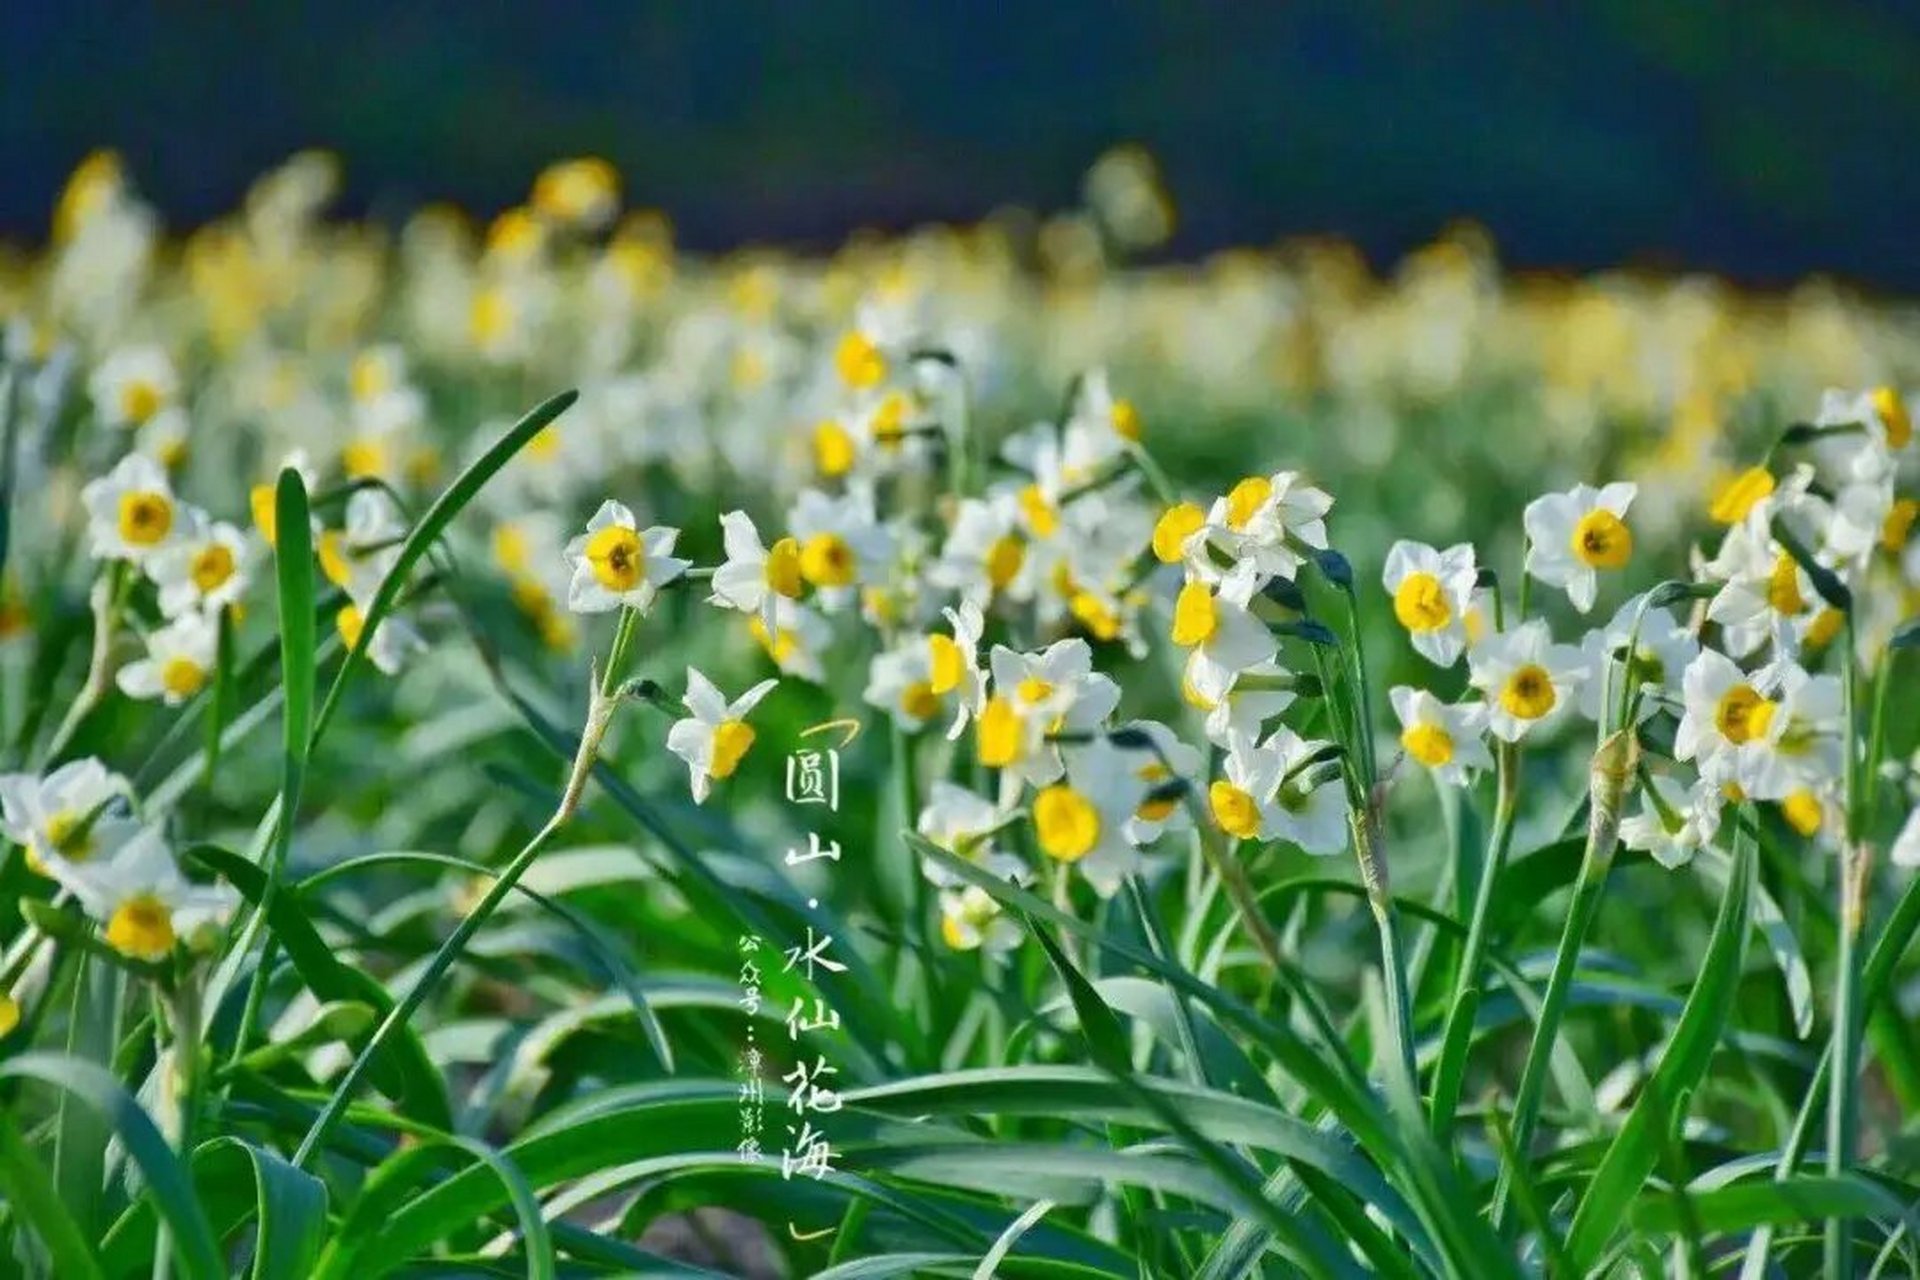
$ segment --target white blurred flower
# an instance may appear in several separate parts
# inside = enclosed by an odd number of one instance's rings
[[[189,611],[146,636],[146,655],[120,669],[116,678],[121,691],[137,699],[161,698],[168,706],[179,705],[197,694],[212,677],[217,657],[217,626],[212,617]]]
[[[122,955],[153,964],[167,958],[179,941],[190,940],[195,933],[226,918],[237,901],[237,895],[227,886],[197,886],[184,877],[158,828],[149,826],[132,835],[111,857],[79,863],[61,862],[49,865],[59,883],[73,894],[90,916],[102,925],[104,941]]]
[[[183,539],[196,535],[204,518],[197,510],[175,498],[165,471],[157,461],[140,454],[128,454],[107,475],[91,481],[82,489],[81,500],[87,512],[91,554],[98,558],[126,560],[140,566]]]
[[[139,429],[179,402],[180,384],[174,364],[165,351],[157,346],[122,347],[108,354],[93,371],[88,382],[89,395],[97,416],[105,425]]]
[[[109,853],[131,834],[135,825],[131,819],[132,789],[125,778],[108,770],[98,759],[84,758],[63,764],[43,776],[23,773],[0,775],[0,836],[23,847],[28,867],[44,875],[55,860],[80,864]]]
[[[223,521],[205,523],[146,561],[146,572],[158,588],[158,603],[163,614],[170,618],[192,611],[216,613],[238,602],[248,589],[255,546],[238,527]]]

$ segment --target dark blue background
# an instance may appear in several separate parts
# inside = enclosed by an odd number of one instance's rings
[[[668,209],[687,245],[715,249],[761,238],[832,244],[857,227],[977,217],[1002,204],[1054,209],[1073,199],[1086,164],[1112,141],[1143,140],[1162,160],[1183,214],[1174,254],[1316,230],[1346,233],[1382,262],[1464,214],[1488,224],[1509,262],[1578,268],[1625,261],[1717,269],[1753,282],[1780,282],[1822,269],[1888,288],[1920,289],[1920,5],[1816,3],[1505,5],[1368,0],[1292,4],[386,5],[355,0],[248,7],[184,4],[132,9],[13,0],[0,22],[0,235],[39,240],[61,179],[91,146],[118,146],[142,190],[179,226],[230,208],[252,176],[302,145],[330,145],[347,161],[346,210],[396,214],[430,197],[491,211],[520,198],[540,164],[563,153],[600,152],[619,163],[634,201]]]

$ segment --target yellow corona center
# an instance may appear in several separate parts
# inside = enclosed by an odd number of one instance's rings
[[[171,951],[175,941],[170,908],[150,893],[131,897],[115,909],[106,926],[105,941],[122,955],[149,962],[162,961]]]
[[[900,695],[900,708],[903,713],[914,719],[923,721],[932,719],[940,711],[940,699],[930,681],[918,681],[907,685]]]
[[[799,652],[799,642],[796,633],[791,628],[779,628],[770,632],[763,619],[756,615],[749,619],[749,631],[775,663],[783,668]]]
[[[1121,630],[1121,619],[1114,609],[1098,596],[1090,592],[1082,591],[1076,593],[1069,599],[1069,607],[1073,615],[1097,640],[1108,641],[1117,638]]]
[[[849,585],[856,580],[857,563],[853,551],[844,538],[832,533],[820,533],[812,536],[802,545],[799,554],[800,571],[807,581],[819,587],[841,587]]]
[[[161,683],[166,693],[176,698],[192,697],[205,683],[206,669],[192,659],[182,656],[175,656],[168,659],[162,664],[160,674]]]
[[[1204,583],[1194,581],[1183,586],[1176,600],[1171,638],[1176,645],[1189,647],[1201,644],[1213,636],[1218,626],[1217,611],[1212,593]]]
[[[633,590],[642,580],[644,568],[644,549],[636,531],[621,525],[609,525],[593,533],[588,539],[584,553],[596,581],[610,592],[621,593]]]
[[[1845,616],[1838,610],[1831,608],[1824,608],[1814,619],[1808,628],[1805,638],[1807,644],[1816,649],[1825,647],[1836,638],[1844,626]]]
[[[855,443],[850,433],[834,419],[824,419],[815,426],[812,437],[816,467],[824,475],[831,478],[844,475],[851,469],[856,458]]]
[[[496,287],[481,289],[472,298],[469,313],[470,332],[475,343],[484,348],[496,346],[509,335],[513,322],[513,308],[504,290]]]
[[[388,451],[384,441],[372,436],[359,436],[348,441],[341,450],[341,466],[348,476],[356,479],[375,478],[385,474],[389,465]]]
[[[1004,767],[1016,761],[1021,754],[1022,738],[1020,718],[1012,703],[1007,698],[996,696],[989,700],[979,716],[976,734],[977,759],[983,766],[995,768]]]
[[[1618,515],[1604,508],[1597,508],[1583,516],[1576,525],[1571,538],[1571,545],[1576,556],[1588,566],[1601,569],[1617,569],[1626,565],[1631,557],[1633,542],[1631,532]]]
[[[1872,391],[1872,404],[1883,424],[1889,446],[1896,450],[1905,448],[1912,438],[1912,426],[1911,419],[1905,404],[1897,390],[1889,386],[1881,386]]]
[[[230,548],[222,543],[214,542],[203,547],[192,557],[189,567],[189,576],[198,591],[204,594],[211,594],[228,582],[235,571],[235,559]]]
[[[1169,507],[1159,518],[1152,533],[1151,546],[1155,559],[1164,564],[1176,563],[1181,559],[1183,543],[1204,525],[1205,515],[1197,505],[1183,502]]]
[[[1515,668],[1506,679],[1499,696],[1500,706],[1516,719],[1537,720],[1551,712],[1556,704],[1557,696],[1549,674],[1541,665],[1529,663]]]
[[[150,547],[161,543],[171,531],[174,517],[173,504],[167,495],[158,491],[134,490],[121,495],[118,506],[118,531],[123,541],[134,546]]]
[[[1212,712],[1218,704],[1196,688],[1183,672],[1181,682],[1181,697],[1188,705],[1203,712]]]
[[[908,401],[904,395],[896,393],[886,396],[875,410],[871,419],[871,429],[875,442],[886,448],[897,449],[905,438]]]
[[[1227,516],[1229,527],[1236,530],[1243,530],[1272,496],[1272,483],[1269,478],[1256,476],[1246,478],[1237,483],[1227,496]]]
[[[725,779],[733,774],[755,740],[755,731],[740,720],[727,720],[714,729],[709,773],[716,779]]]
[[[1823,808],[1817,795],[1810,790],[1802,789],[1789,794],[1780,804],[1781,814],[1799,835],[1810,838],[1819,831],[1822,824]]]
[[[984,558],[984,567],[990,584],[995,591],[1006,589],[1018,575],[1024,563],[1026,551],[1024,541],[1015,534],[1007,534],[997,539],[988,549]]]
[[[356,605],[349,603],[337,612],[335,620],[336,630],[343,644],[350,650],[358,648],[361,640],[364,627],[364,616]]]
[[[1431,632],[1446,627],[1452,620],[1452,609],[1443,586],[1437,576],[1427,571],[1416,571],[1408,574],[1394,591],[1393,608],[1397,620],[1410,632]]]
[[[1777,558],[1768,578],[1766,593],[1767,602],[1772,609],[1786,616],[1795,616],[1805,611],[1808,606],[1799,586],[1799,566],[1789,554],[1782,552]]]
[[[1750,685],[1739,683],[1722,695],[1715,708],[1714,721],[1716,728],[1727,741],[1738,746],[1765,735],[1778,704],[1765,698]]]
[[[1039,704],[1052,696],[1055,688],[1051,683],[1039,678],[1030,676],[1021,680],[1016,687],[1016,694],[1022,702],[1030,706]]]
[[[0,1038],[10,1034],[20,1022],[21,1012],[17,1001],[9,995],[0,994]]]
[[[1431,721],[1423,721],[1407,727],[1402,733],[1401,742],[1407,754],[1419,763],[1429,768],[1439,768],[1449,763],[1454,757],[1454,745],[1452,737],[1442,725]]]
[[[1720,484],[1709,503],[1709,516],[1718,523],[1730,525],[1744,520],[1755,505],[1775,491],[1775,479],[1765,467],[1755,466]]]
[[[1177,793],[1158,798],[1149,794],[1136,809],[1135,816],[1145,821],[1154,822],[1163,821],[1172,814],[1180,799]],[[1137,776],[1151,788],[1169,780],[1173,776],[1166,765],[1154,761],[1137,771]]]
[[[271,483],[252,486],[249,496],[250,509],[256,527],[269,547],[276,545],[277,529],[277,515],[275,487]]]
[[[1057,860],[1071,862],[1085,856],[1098,841],[1101,827],[1099,814],[1091,802],[1069,786],[1056,784],[1041,791],[1034,800],[1033,816],[1038,842],[1043,852]]]
[[[163,406],[164,398],[159,388],[152,383],[143,379],[132,379],[122,387],[120,395],[122,416],[131,424],[142,425],[152,418]]]
[[[863,334],[855,330],[844,334],[836,346],[834,357],[835,368],[844,383],[853,389],[868,389],[877,385],[887,376],[888,366],[886,358],[876,345]]]
[[[327,530],[322,533],[317,546],[317,556],[324,576],[334,585],[344,589],[352,577],[352,567],[345,548],[344,536],[337,530]]]
[[[1216,780],[1209,787],[1209,805],[1216,822],[1222,830],[1240,839],[1251,839],[1257,835],[1260,824],[1259,808],[1250,793],[1224,780]]]
[[[1111,421],[1114,432],[1123,439],[1136,443],[1142,436],[1142,421],[1138,411],[1131,401],[1122,399],[1114,401],[1111,411]]]
[[[1050,538],[1057,532],[1059,519],[1058,513],[1038,485],[1028,485],[1019,494],[1019,504],[1029,526],[1036,537],[1043,539]]]
[[[524,530],[516,524],[504,523],[494,527],[490,541],[491,551],[496,564],[505,572],[511,575],[525,573],[530,560],[530,548]]]
[[[791,599],[798,599],[803,592],[803,576],[799,543],[794,537],[782,537],[768,551],[764,568],[764,578],[767,588],[779,595]]]
[[[970,950],[970,942],[963,928],[963,922],[954,915],[942,914],[941,929],[943,941],[953,950]]]
[[[393,380],[388,360],[378,353],[369,351],[358,354],[350,365],[349,382],[351,395],[356,401],[364,403],[375,400],[391,388]]]
[[[94,844],[90,830],[85,829],[85,814],[69,809],[60,811],[48,818],[45,824],[45,836],[53,851],[70,861],[84,861],[92,853]]]
[[[1882,547],[1890,553],[1898,553],[1905,545],[1920,514],[1920,501],[1910,498],[1903,498],[1894,502],[1883,526],[1881,537]]]
[[[930,676],[929,684],[932,694],[943,695],[957,688],[964,676],[966,662],[960,646],[952,637],[941,634],[929,636]]]

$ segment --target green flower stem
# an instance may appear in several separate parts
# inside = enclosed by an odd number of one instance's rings
[[[1453,988],[1448,1017],[1442,1041],[1442,1055],[1436,1070],[1431,1108],[1434,1132],[1440,1137],[1451,1129],[1458,1103],[1472,1025],[1459,1022],[1476,1016],[1480,973],[1485,964],[1497,884],[1506,863],[1511,845],[1518,798],[1519,747],[1509,742],[1497,746],[1495,814],[1485,862],[1479,878],[1467,934]]]
[[[1826,1171],[1830,1177],[1846,1177],[1854,1161],[1862,1039],[1861,972],[1860,944],[1870,887],[1873,849],[1863,838],[1866,814],[1859,758],[1861,739],[1856,722],[1860,714],[1855,624],[1849,609],[1840,656],[1842,667],[1844,755],[1843,783],[1846,806],[1846,836],[1841,852],[1838,951],[1836,965],[1832,1051],[1833,1072],[1828,1097]],[[1824,1274],[1837,1280],[1847,1280],[1854,1272],[1850,1221],[1842,1215],[1827,1220],[1824,1242]]]
[[[424,971],[381,1022],[336,1085],[330,1097],[303,1138],[292,1160],[301,1169],[310,1163],[342,1116],[376,1055],[422,1005],[474,935],[508,895],[548,843],[574,817],[619,700],[611,691],[612,680],[602,680],[596,671],[586,721],[568,779],[554,813],[494,879],[492,885],[430,959]],[[610,676],[622,655],[623,640],[630,640],[632,612],[625,610],[608,667]]]
[[[1586,938],[1596,917],[1617,846],[1621,812],[1638,763],[1638,742],[1630,729],[1620,729],[1608,737],[1594,754],[1590,785],[1591,807],[1586,845],[1570,908],[1512,1108],[1512,1146],[1497,1183],[1491,1217],[1496,1230],[1502,1226],[1513,1176],[1520,1163],[1528,1159],[1551,1058]]]

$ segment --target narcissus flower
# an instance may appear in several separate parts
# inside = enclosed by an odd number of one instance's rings
[[[1214,701],[1224,695],[1240,672],[1274,659],[1278,644],[1268,628],[1251,614],[1251,600],[1258,580],[1250,563],[1241,565],[1215,588],[1196,578],[1185,583],[1175,598],[1171,630],[1172,643],[1189,650],[1185,679],[1203,697]]]
[[[1474,551],[1470,544],[1458,544],[1441,551],[1425,544],[1402,539],[1393,544],[1386,559],[1382,578],[1397,620],[1407,630],[1415,649],[1430,661],[1444,668],[1456,662],[1468,643],[1467,620],[1477,578]]]
[[[714,570],[709,601],[758,618],[770,630],[776,623],[776,602],[780,599],[799,600],[807,585],[801,571],[800,545],[794,537],[780,537],[770,549],[763,543],[753,520],[744,511],[735,510],[720,517],[726,561]]]
[[[1570,601],[1583,613],[1591,609],[1597,592],[1598,572],[1622,570],[1631,560],[1634,537],[1624,518],[1638,490],[1633,483],[1617,482],[1598,488],[1583,484],[1565,493],[1548,494],[1529,503],[1523,516],[1529,544],[1525,571],[1543,583],[1566,590]]]
[[[1289,840],[1313,855],[1338,853],[1346,844],[1346,801],[1337,763],[1326,757],[1329,742],[1305,740],[1283,725],[1258,744],[1247,738],[1237,738],[1226,757],[1222,777],[1210,784],[1207,800],[1214,822],[1222,831],[1238,839]]]
[[[944,712],[945,700],[933,683],[932,657],[928,645],[919,637],[910,636],[873,656],[869,668],[869,681],[862,695],[864,701],[888,714],[897,728],[906,733],[916,733]]]
[[[690,562],[671,556],[679,531],[658,526],[640,530],[633,512],[618,501],[605,500],[588,523],[586,533],[571,539],[563,552],[572,574],[567,605],[576,613],[595,613],[625,607],[644,613],[650,608],[660,587],[683,575]]]
[[[1209,510],[1207,522],[1239,558],[1250,559],[1262,574],[1292,579],[1302,559],[1300,547],[1324,551],[1328,544],[1324,518],[1334,502],[1329,494],[1305,482],[1296,471],[1280,471],[1268,476],[1250,476],[1240,481]]]
[[[128,780],[110,771],[97,759],[87,758],[68,762],[43,776],[21,773],[0,775],[0,836],[23,847],[28,866],[43,874],[55,860],[80,864],[111,853],[135,829],[130,817],[132,794]]]
[[[916,820],[916,831],[930,843],[975,863],[1003,878],[1016,878],[1025,869],[1020,857],[998,849],[993,837],[1009,822],[1010,810],[968,789],[941,779],[932,783],[929,798]],[[930,881],[945,888],[963,883],[954,874],[932,859],[922,859],[922,870]]]
[[[693,799],[703,803],[714,781],[731,777],[755,741],[755,732],[746,722],[747,715],[778,685],[775,679],[762,680],[730,703],[714,684],[695,668],[687,667],[687,685],[683,703],[693,715],[676,721],[669,730],[667,747],[689,765]]]
[[[950,739],[958,737],[970,719],[984,708],[987,687],[986,674],[980,665],[979,646],[985,627],[984,616],[978,605],[963,600],[958,609],[948,608],[942,611],[952,634],[934,632],[927,637],[930,682],[934,693],[943,697],[952,694],[955,700],[955,715],[947,734]]]
[[[1491,767],[1494,760],[1483,739],[1488,715],[1484,706],[1475,704],[1447,705],[1426,691],[1402,686],[1390,690],[1390,702],[1402,726],[1400,743],[1407,756],[1430,771],[1440,783],[1463,786],[1471,772]]]
[[[798,495],[787,524],[797,544],[799,571],[805,582],[827,593],[826,602],[840,604],[852,598],[851,588],[879,581],[892,554],[892,538],[875,517],[871,493],[859,489],[837,498],[812,489]]]
[[[241,529],[227,522],[216,522],[203,524],[146,562],[146,572],[158,587],[158,603],[163,614],[170,618],[192,611],[217,612],[237,602],[245,593],[250,580],[253,545]]]
[[[105,425],[133,428],[143,427],[179,402],[179,377],[167,352],[153,345],[119,348],[103,359],[90,376],[88,390],[96,414]]]
[[[224,886],[198,886],[185,879],[157,826],[142,828],[108,858],[79,863],[64,862],[49,864],[58,882],[72,893],[91,917],[101,924],[103,940],[119,954],[152,964],[168,958],[178,942],[189,940],[202,928],[220,922],[232,909],[238,896]]]
[[[1005,916],[997,900],[977,885],[968,885],[963,888],[942,890],[939,895],[942,940],[954,950],[983,949],[991,953],[1008,950],[1019,942],[1021,935],[1020,925]]]
[[[1620,821],[1619,836],[1628,848],[1649,852],[1663,867],[1671,869],[1686,865],[1700,848],[1711,843],[1719,829],[1724,800],[1718,785],[1708,781],[1689,787],[1665,773],[1652,773],[1650,790],[1642,791],[1639,810]]]
[[[92,554],[99,558],[125,560],[140,566],[200,529],[203,518],[198,511],[175,498],[166,474],[159,462],[138,453],[125,456],[109,474],[89,482],[82,490],[82,502],[88,514],[88,529]]]
[[[1138,863],[1138,853],[1128,830],[1149,789],[1120,750],[1101,738],[1069,752],[1065,778],[1043,787],[1033,797],[1031,812],[1036,844],[1046,857],[1076,866],[1102,896],[1110,896]]]
[[[1022,653],[997,645],[991,653],[992,694],[981,709],[974,725],[980,763],[1005,770],[1008,778],[1039,787],[1056,779],[1064,767],[1057,747],[1046,741],[1049,735],[1071,736],[1090,733],[1099,727],[1119,704],[1120,688],[1109,677],[1093,672],[1091,648],[1081,639],[1060,641],[1037,653]]]
[[[1553,643],[1546,623],[1533,619],[1506,633],[1488,637],[1469,654],[1472,685],[1485,697],[1489,729],[1504,741],[1514,742],[1557,721],[1572,705],[1588,671],[1579,649]]]
[[[181,704],[201,691],[212,679],[217,656],[218,631],[214,619],[202,613],[184,613],[148,635],[146,655],[120,669],[115,680],[126,695],[139,699],[161,698],[169,706]]]
[[[1581,685],[1579,706],[1582,714],[1597,721],[1610,712],[1600,705],[1603,689],[1617,698],[1628,680],[1645,694],[1678,693],[1682,676],[1701,648],[1695,636],[1664,607],[1640,608],[1645,596],[1637,596],[1623,604],[1605,626],[1588,632],[1580,646],[1590,677]],[[1656,704],[1650,697],[1640,700],[1640,715],[1651,714]],[[1607,663],[1616,664],[1609,679]],[[1638,621],[1637,643],[1633,632]]]

